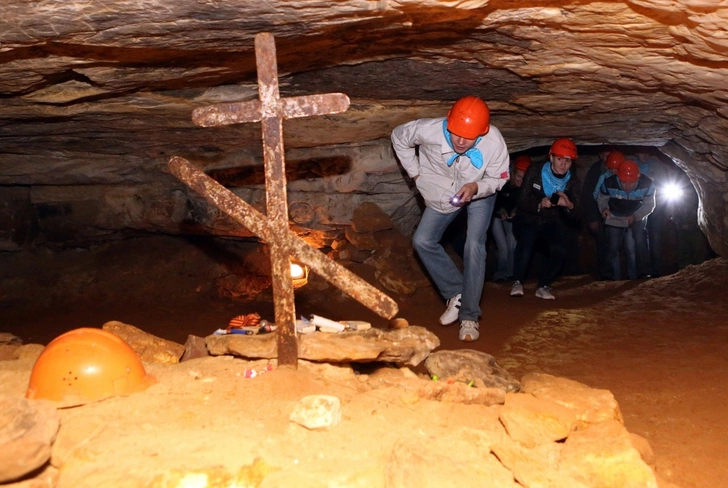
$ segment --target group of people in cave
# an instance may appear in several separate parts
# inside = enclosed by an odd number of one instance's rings
[[[547,300],[555,299],[552,285],[561,274],[571,247],[569,230],[583,223],[596,242],[599,280],[620,280],[622,273],[620,255],[625,255],[627,275],[629,279],[646,278],[660,274],[660,231],[665,218],[649,218],[653,212],[665,212],[667,208],[655,187],[666,179],[664,164],[646,149],[629,156],[617,150],[603,150],[580,184],[574,164],[578,157],[577,145],[569,138],[554,139],[545,161],[535,162],[525,153],[512,159],[501,132],[490,123],[490,112],[486,103],[477,96],[466,96],[456,101],[446,117],[417,119],[397,126],[391,134],[393,149],[403,168],[412,179],[425,203],[425,209],[413,236],[413,246],[445,302],[445,310],[438,322],[445,327],[459,323],[459,339],[468,343],[479,339],[480,304],[486,275],[486,247],[489,227],[498,255],[494,281],[512,281],[510,296],[522,298],[535,250],[540,250],[543,257],[535,268],[536,279],[535,296]],[[458,240],[462,266],[458,265],[445,248],[443,237],[463,209],[466,223]]]

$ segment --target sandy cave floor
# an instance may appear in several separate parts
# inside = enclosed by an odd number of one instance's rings
[[[646,438],[654,451],[657,475],[683,488],[721,487],[728,478],[728,456],[724,447],[728,432],[728,323],[727,319],[728,260],[715,259],[666,277],[645,281],[596,282],[587,276],[566,277],[555,284],[556,302],[534,298],[534,283],[527,283],[525,298],[508,297],[509,285],[486,283],[482,302],[481,339],[467,346],[457,340],[457,328],[436,325],[444,304],[431,287],[418,289],[414,296],[397,298],[401,313],[411,324],[424,326],[441,337],[441,349],[473,348],[490,354],[517,378],[530,371],[541,371],[612,391],[621,408],[627,429]],[[313,473],[326,467],[326,450],[348,451],[360,446],[345,462],[360,463],[376,450],[376,442],[366,440],[375,424],[392,425],[433,436],[484,421],[472,415],[474,410],[460,404],[447,410],[419,405],[391,408],[400,394],[388,398],[386,390],[356,402],[334,435],[318,439],[288,425],[287,412],[303,394],[336,393],[346,402],[354,394],[342,383],[307,380],[306,372],[274,371],[258,379],[243,379],[235,359],[221,358],[184,367],[190,381],[168,378],[164,367],[150,366],[163,391],[148,405],[136,397],[113,399],[63,413],[64,422],[75,422],[91,439],[87,457],[113,457],[93,448],[106,442],[144,451],[151,463],[135,470],[152,469],[156,458],[198,468],[212,465],[241,466],[254,458],[285,454]],[[210,277],[226,266],[214,247],[170,238],[127,241],[90,250],[70,250],[57,254],[41,251],[1,254],[0,331],[13,333],[27,342],[46,343],[61,333],[82,326],[99,327],[110,319],[125,322],[163,338],[184,343],[188,334],[204,336],[225,325],[232,316],[255,311],[272,321],[273,303],[264,293],[259,301],[243,304],[219,297]],[[303,287],[295,296],[298,314],[314,313],[334,319],[360,319],[384,328],[384,321],[332,288]],[[140,417],[137,427],[121,436],[114,429],[121,411]],[[245,439],[267,439],[252,452],[240,451]],[[24,390],[22,375],[2,388],[15,394]],[[167,448],[161,450],[141,442],[141,438],[167,439]],[[106,459],[117,466],[121,477],[130,467],[120,460]],[[188,435],[188,425],[203,426],[205,434]],[[291,452],[301,441],[312,447],[306,452]],[[256,409],[255,419],[235,414]],[[70,461],[83,462],[84,457],[76,452]],[[29,370],[32,364],[18,364],[12,367]],[[353,268],[366,278],[366,267]],[[93,473],[88,472],[84,482],[93,482]]]

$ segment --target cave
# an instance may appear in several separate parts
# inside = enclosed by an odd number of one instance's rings
[[[0,34],[0,298],[4,332],[27,344],[47,344],[64,331],[120,321],[182,345],[191,335],[205,337],[237,315],[255,312],[272,321],[274,306],[269,245],[170,173],[169,159],[180,156],[263,214],[267,213],[261,123],[203,127],[192,120],[195,109],[259,99],[255,38],[262,32],[274,36],[280,98],[342,93],[350,100],[346,111],[282,121],[289,227],[301,239],[395,299],[400,316],[437,334],[443,348],[462,349],[455,332],[436,323],[444,305],[409,244],[422,212],[422,202],[394,154],[389,136],[397,125],[419,118],[443,117],[458,98],[476,94],[488,103],[492,124],[501,131],[512,158],[526,153],[535,161],[544,161],[555,138],[570,137],[579,148],[574,167],[580,179],[607,148],[631,154],[648,149],[681,185],[684,195],[670,205],[662,241],[664,270],[655,278],[604,283],[597,279],[594,242],[583,227],[574,230],[571,252],[556,288],[563,295],[548,307],[529,296],[515,306],[504,285],[493,282],[495,250],[489,240],[482,309],[489,333],[469,347],[491,354],[516,376],[536,372],[565,377],[614,392],[628,428],[652,446],[651,469],[660,487],[719,486],[726,474],[721,445],[728,423],[723,410],[727,332],[724,324],[728,222],[725,193],[728,166],[727,7],[717,2],[684,0],[600,2],[475,1],[471,2],[228,2],[75,2],[61,5],[8,0]],[[296,290],[296,312],[363,320],[386,329],[388,322],[311,272],[307,284]],[[373,204],[391,225],[373,237],[351,227]],[[59,486],[75,486],[85,470],[70,462]],[[124,486],[121,481],[90,477],[102,486]],[[538,486],[525,475],[515,486]],[[78,463],[84,457],[67,449],[66,457]],[[362,484],[381,478],[361,475]],[[457,245],[447,247],[457,260]]]

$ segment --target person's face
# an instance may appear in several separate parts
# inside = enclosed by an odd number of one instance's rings
[[[551,168],[554,173],[558,175],[565,175],[569,170],[572,164],[571,158],[552,155],[550,156],[551,163]]]
[[[457,135],[451,132],[451,140],[453,147],[454,151],[459,154],[464,154],[468,150],[474,146],[476,139],[468,139]]]
[[[636,153],[636,154],[639,160],[644,163],[645,162],[647,161],[649,157],[649,153],[644,151],[640,151]]]
[[[512,180],[513,184],[517,187],[521,187],[523,182],[523,179],[525,172],[521,170],[517,169],[513,172],[512,176]]]
[[[630,192],[634,190],[637,186],[637,182],[627,182],[620,180],[620,183],[622,187],[626,192]]]

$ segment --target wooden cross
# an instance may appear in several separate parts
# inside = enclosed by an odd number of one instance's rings
[[[275,319],[277,326],[277,345],[278,365],[297,367],[298,349],[295,327],[296,322],[293,286],[290,271],[291,255],[333,284],[382,317],[393,318],[398,311],[397,303],[357,276],[328,258],[293,234],[289,229],[282,124],[283,119],[344,112],[349,106],[349,98],[342,93],[322,94],[280,99],[276,55],[274,37],[267,32],[255,36],[255,45],[259,100],[220,104],[198,108],[193,111],[192,118],[196,124],[206,127],[261,121],[263,142],[266,189],[266,217],[183,158],[176,156],[169,160],[170,171],[182,181],[265,241],[270,247]]]

